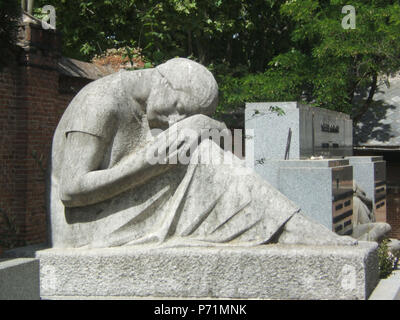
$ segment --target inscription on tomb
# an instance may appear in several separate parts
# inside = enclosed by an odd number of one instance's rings
[[[340,128],[339,125],[332,124],[326,123],[322,123],[321,126],[321,131],[323,132],[334,133],[338,133],[340,132]]]

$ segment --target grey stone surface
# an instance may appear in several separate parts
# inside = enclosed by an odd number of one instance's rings
[[[377,207],[371,200],[371,208],[367,207],[362,201],[368,201],[366,194],[354,184],[353,177],[354,167],[348,165],[351,158],[358,174],[359,179],[373,190],[375,189],[375,183],[378,183],[377,191],[385,186],[380,183],[385,181],[381,174],[384,163],[380,157],[352,157],[344,159],[309,160],[268,160],[261,164],[256,164],[256,171],[286,196],[299,206],[306,215],[324,226],[341,234],[350,235],[356,239],[366,241],[380,241],[392,228],[385,222],[376,222],[374,213],[376,209],[371,212],[372,206]],[[353,214],[347,217],[338,223],[334,223],[334,218],[352,210]],[[379,205],[379,210],[386,209]]]
[[[256,245],[268,243],[331,244],[355,245],[353,240],[339,237],[323,226],[307,219],[295,204],[251,170],[245,167],[244,161],[232,156],[230,165],[223,163],[229,152],[222,150],[218,144],[209,139],[197,144],[203,130],[214,130],[220,132],[226,129],[225,125],[208,117],[215,111],[218,97],[218,86],[212,74],[203,66],[187,59],[176,58],[155,68],[137,71],[123,71],[92,82],[81,90],[68,107],[59,123],[53,139],[49,194],[52,245],[59,248],[78,247],[92,248],[167,242],[172,239],[177,243],[192,243],[214,245],[219,243],[235,245]],[[192,154],[192,159],[199,159],[199,163],[180,164],[162,163],[150,163],[148,155],[177,149],[180,157],[193,147],[197,146]],[[157,134],[151,129],[161,129]],[[189,128],[194,136],[187,134]]]
[[[369,298],[369,300],[400,300],[400,270],[395,270],[389,278],[381,280],[376,287]]]
[[[0,259],[0,300],[40,300],[39,259],[24,258],[20,258],[16,259]]]
[[[114,74],[89,84],[74,98],[61,119],[53,140],[49,198],[51,217],[52,249],[36,252],[41,264],[41,293],[43,297],[85,296],[90,297],[194,297],[324,299],[330,298],[365,299],[374,286],[377,265],[375,247],[367,244],[358,245],[354,239],[339,236],[323,225],[311,219],[295,204],[251,169],[245,167],[245,162],[224,150],[214,140],[206,139],[197,144],[203,130],[224,131],[227,126],[208,117],[216,109],[218,88],[212,74],[201,65],[186,59],[174,59],[154,69]],[[150,162],[148,156],[158,151],[159,155],[169,150],[164,160],[172,159],[171,150],[176,150],[179,156],[185,156],[191,150],[191,163]],[[328,165],[320,170],[332,170]],[[187,133],[188,128],[194,136]]]
[[[328,168],[326,169],[333,168],[347,166],[349,166],[349,161],[344,159],[340,160],[341,159],[316,159],[314,160],[293,160],[281,161],[280,163],[280,167],[283,168],[297,167],[310,168]]]
[[[389,224],[376,222],[377,223],[367,223],[353,226],[353,232],[352,237],[359,240],[364,241],[373,241],[378,242],[382,241],[387,234],[391,231],[391,227]]]
[[[378,283],[376,244],[363,242],[355,247],[329,246],[320,247],[277,245],[270,245],[247,248],[240,247],[212,248],[187,247],[175,248],[127,247],[85,250],[81,249],[51,249],[38,252],[37,256],[41,262],[41,296],[53,299],[71,297],[130,297],[211,298],[300,299],[366,299]]]
[[[254,144],[254,167],[255,171],[301,208],[306,215],[330,229],[342,234],[350,234],[352,230],[351,217],[347,216],[345,220],[341,219],[341,223],[334,223],[333,219],[338,219],[335,215],[340,216],[351,211],[352,170],[348,160],[337,158],[341,156],[352,155],[352,122],[348,115],[318,108],[314,108],[295,102],[270,102],[266,103],[246,103],[245,118],[246,130],[253,130],[252,137]],[[292,133],[291,137],[289,159],[285,160],[289,128]],[[285,114],[281,115],[271,111],[271,107],[281,108]],[[310,160],[311,156],[329,158],[320,160]],[[251,150],[245,150],[247,154]]]
[[[326,157],[352,155],[352,121],[348,115],[320,108],[312,107],[295,102],[268,102],[266,103],[247,103],[245,111],[245,130],[249,129],[254,130],[255,161],[266,160],[284,160],[288,138],[289,128],[292,132],[290,147],[289,159],[304,159],[313,156],[324,156]],[[281,115],[270,110],[271,106],[273,108],[277,107],[283,110],[285,114]]]
[[[375,182],[386,182],[386,177],[385,173],[382,177],[375,177],[376,170],[375,167],[383,165],[386,169],[386,163],[381,156],[365,157],[357,157],[351,156],[353,157],[345,157],[353,167],[353,175],[354,179],[359,187],[365,192],[368,198],[374,200],[375,196]],[[383,169],[384,173],[387,172]]]
[[[352,168],[349,164],[349,160],[329,159],[324,160],[268,160],[261,164],[257,164],[255,169],[265,180],[269,182],[287,197],[299,206],[306,215],[331,230],[335,230],[335,228],[340,228],[341,223],[333,223],[334,215],[339,215],[352,209],[352,189],[353,185]],[[342,226],[338,232],[342,234],[351,232],[351,225],[346,225],[346,227]],[[344,220],[347,221],[351,220],[351,215]],[[340,209],[336,209],[338,205]]]
[[[287,161],[285,160],[268,160],[255,164],[254,169],[259,175],[269,183],[279,190],[280,169],[281,163]]]
[[[160,300],[160,297],[137,297],[129,296],[131,297],[115,296],[72,296],[74,297],[68,296],[42,296],[41,299],[44,300],[108,300],[106,301],[112,300],[110,301],[117,300]],[[223,298],[185,298],[179,297],[179,300],[211,300],[209,301],[218,300],[229,300],[231,299]],[[162,300],[177,300],[177,297],[163,297]],[[260,299],[246,299],[249,300],[262,300]],[[231,300],[235,300],[237,299],[233,299]]]
[[[297,108],[297,102],[280,102],[278,103],[246,103],[245,116],[245,130],[254,130],[254,157],[255,161],[268,160],[272,159],[279,160],[283,160],[285,156],[285,150],[290,127],[292,131],[290,154],[291,159],[300,159],[300,114]],[[270,111],[270,107],[278,107],[285,111],[285,116],[279,116],[275,113]]]

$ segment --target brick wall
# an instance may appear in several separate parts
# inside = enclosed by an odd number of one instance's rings
[[[57,69],[57,63],[60,56],[56,41],[50,37],[57,37],[56,33],[42,30],[34,26],[26,25],[25,29],[27,38],[16,62],[3,70],[0,74],[0,134],[1,138],[0,149],[0,209],[14,221],[19,231],[17,237],[13,232],[0,235],[16,241],[11,246],[19,246],[47,242],[47,228],[45,190],[45,172],[50,151],[52,136],[62,114],[76,93],[90,80],[75,78],[61,77]],[[6,222],[0,214],[0,231],[5,231]],[[46,41],[43,46],[40,40]]]
[[[7,70],[0,74],[0,135],[1,139],[0,148],[0,158],[1,162],[0,173],[0,210],[13,214],[13,218],[18,219],[17,224],[22,227],[24,218],[21,212],[25,206],[25,199],[18,197],[21,187],[24,183],[25,178],[18,169],[23,161],[23,156],[20,152],[25,153],[26,136],[19,134],[20,127],[25,125],[26,121],[18,108],[17,97],[18,94],[16,84],[20,78],[18,72],[11,73]],[[4,219],[0,215],[0,230],[4,227],[5,223]],[[3,236],[12,236],[7,234]],[[19,121],[16,119],[22,119]]]

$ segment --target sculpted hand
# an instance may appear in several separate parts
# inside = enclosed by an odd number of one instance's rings
[[[153,165],[158,164],[177,164],[179,159],[185,157],[187,152],[196,148],[200,140],[201,134],[201,130],[195,130],[187,128],[179,128],[175,125],[158,135],[153,143],[147,150],[147,156],[146,158],[148,162]]]
[[[177,163],[188,164],[191,156],[200,143],[202,139],[210,139],[210,131],[216,130],[218,135],[224,130],[224,135],[231,135],[225,124],[203,115],[196,115],[180,121],[176,123],[159,135],[157,137],[155,142],[148,150],[151,157],[150,161],[154,163],[171,164],[175,164]]]
[[[199,131],[204,130],[209,130],[216,129],[220,131],[227,129],[227,128],[225,124],[226,123],[220,122],[209,117],[201,114],[199,114],[187,118],[180,121],[175,124],[177,126],[181,129],[182,128],[188,128],[190,129]]]
[[[203,140],[210,139],[211,137],[215,137],[215,141],[220,144],[220,136],[230,136],[230,132],[224,123],[213,119],[207,116],[199,114],[200,115],[195,115],[180,121],[176,124],[178,133],[176,143],[170,144],[170,150],[176,150],[178,157],[180,163],[187,163],[197,147]]]

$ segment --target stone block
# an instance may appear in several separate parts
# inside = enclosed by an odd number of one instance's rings
[[[256,164],[255,171],[292,201],[300,207],[305,215],[322,224],[331,230],[343,235],[349,235],[352,231],[352,224],[351,224],[353,204],[353,183],[352,168],[349,164],[349,160],[329,159],[324,160],[268,160],[262,163]]]
[[[155,248],[127,247],[100,249],[50,249],[36,252],[41,264],[41,298],[52,299],[64,298],[79,299],[87,297],[164,298],[193,298],[278,299],[367,299],[378,281],[377,243],[360,242],[359,246],[331,246],[327,247],[271,245],[252,247],[205,247]]]
[[[352,235],[353,201],[353,184],[352,169],[347,160],[289,160],[280,162],[279,177],[279,184],[278,189],[286,196],[301,207],[304,213],[314,220],[324,225],[331,230],[342,235]]]
[[[40,298],[39,264],[39,260],[30,258],[17,258],[19,259],[0,260],[0,300],[39,300]]]

